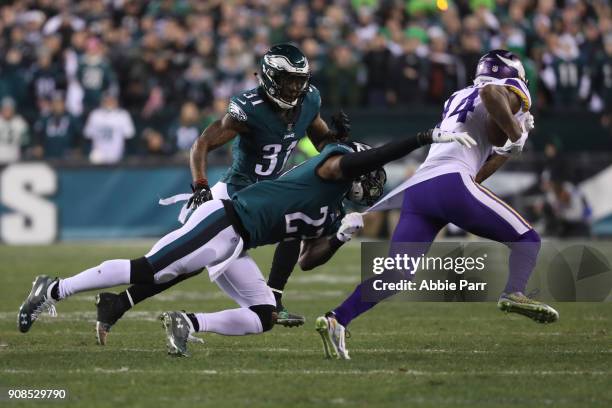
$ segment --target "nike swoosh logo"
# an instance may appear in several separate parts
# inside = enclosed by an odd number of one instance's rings
[[[246,101],[243,101],[237,98],[236,99],[237,101],[244,105],[246,105]]]
[[[40,284],[37,288],[34,294],[34,296],[38,296],[40,293],[44,285],[42,284]]]

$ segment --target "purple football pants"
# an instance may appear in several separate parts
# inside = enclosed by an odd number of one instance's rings
[[[504,292],[510,293],[524,290],[536,262],[540,247],[540,237],[526,221],[512,208],[491,192],[474,181],[469,175],[458,173],[449,173],[429,179],[409,187],[405,190],[400,219],[393,233],[390,252],[394,253],[393,244],[402,242],[423,243],[422,247],[417,244],[409,256],[417,256],[426,252],[440,230],[448,223],[452,223],[469,232],[494,241],[505,243],[510,248],[509,267],[509,276]],[[373,307],[386,297],[393,295],[396,292],[383,292],[378,301],[364,301],[362,296],[364,289],[373,287],[370,281],[364,281],[357,286],[354,291],[334,312],[338,321],[345,326],[355,318]],[[377,277],[370,279],[381,279]]]

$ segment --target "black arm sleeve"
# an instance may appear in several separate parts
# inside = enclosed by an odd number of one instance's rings
[[[343,178],[348,179],[354,179],[362,175],[375,170],[390,162],[398,159],[406,155],[419,147],[432,143],[432,129],[427,131],[418,133],[415,137],[411,137],[403,140],[390,142],[379,147],[360,152],[346,154],[342,156],[339,163],[342,173]]]

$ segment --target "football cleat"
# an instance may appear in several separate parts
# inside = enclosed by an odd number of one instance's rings
[[[112,293],[100,293],[96,295],[96,301],[97,317],[95,330],[96,332],[96,340],[98,345],[105,345],[106,343],[107,337],[113,325],[122,317],[126,310],[121,301],[119,295]]]
[[[509,294],[503,293],[500,297],[497,304],[499,309],[505,312],[512,313],[517,313],[526,316],[539,323],[551,323],[556,322],[559,318],[559,314],[555,309],[548,305],[530,298],[519,292],[514,292]]]
[[[55,307],[56,300],[51,297],[51,292],[52,284],[58,282],[58,278],[51,278],[46,275],[38,275],[33,282],[31,291],[20,307],[17,321],[19,330],[23,333],[28,332],[34,322],[44,311],[48,311],[50,315],[55,317],[57,314]]]
[[[184,312],[164,312],[160,317],[166,332],[167,351],[169,355],[180,357],[183,356],[187,357],[189,355],[187,351],[187,342],[189,341],[191,334],[194,330],[189,319]]]
[[[305,317],[295,314],[290,313],[285,307],[281,306],[276,311],[277,315],[275,323],[282,326],[287,327],[297,327],[303,325],[305,322]]]
[[[333,313],[328,313],[324,316],[321,316],[316,319],[315,326],[316,331],[319,333],[322,339],[325,356],[326,358],[341,359],[350,359],[348,351],[345,344],[346,328],[337,321]]]

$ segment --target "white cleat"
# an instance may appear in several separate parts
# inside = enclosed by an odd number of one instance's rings
[[[322,338],[324,351],[326,358],[341,359],[350,359],[348,351],[345,344],[346,332],[345,327],[338,322],[332,313],[329,313],[324,316],[321,316],[316,319],[315,328]]]

